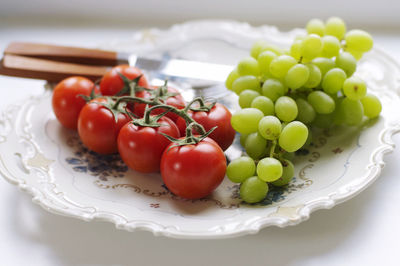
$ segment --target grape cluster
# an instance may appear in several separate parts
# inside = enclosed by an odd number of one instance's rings
[[[354,75],[359,59],[373,47],[373,40],[369,33],[361,30],[351,30],[346,33],[346,25],[342,19],[333,17],[324,22],[318,19],[311,19],[306,26],[307,34],[295,38],[289,50],[269,44],[264,41],[257,41],[251,49],[250,56],[241,60],[227,78],[226,87],[239,95],[239,104],[242,109],[233,114],[231,121],[233,128],[241,134],[241,143],[248,155],[234,160],[228,165],[227,176],[232,182],[241,183],[240,196],[245,202],[254,203],[263,200],[268,192],[269,183],[275,186],[283,186],[288,184],[294,175],[294,166],[290,160],[294,152],[311,142],[310,127],[326,128],[336,125],[356,126],[362,123],[363,119],[379,117],[381,104],[377,97],[367,93],[367,85],[362,79]]]

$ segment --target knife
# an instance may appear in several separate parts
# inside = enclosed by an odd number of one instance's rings
[[[150,72],[153,77],[183,80],[194,81],[194,84],[205,86],[222,83],[233,69],[233,66],[227,65],[171,58],[166,55],[158,59],[149,58],[127,53],[121,53],[97,49],[93,49],[24,42],[13,42],[6,47],[0,68],[0,74],[23,77],[43,79],[51,81],[58,81],[69,76],[76,75],[86,76],[93,80],[98,79],[113,66],[120,64],[128,64]]]

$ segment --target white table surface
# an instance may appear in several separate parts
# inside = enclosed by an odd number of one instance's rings
[[[31,202],[31,197],[0,178],[0,265],[195,265],[400,265],[400,151],[398,147],[394,152],[385,157],[386,165],[380,178],[358,196],[330,210],[321,210],[312,214],[309,220],[295,226],[284,228],[271,227],[261,230],[258,234],[223,240],[179,240],[153,236],[151,233],[142,231],[131,233],[115,229],[112,224],[103,222],[86,222],[49,213]],[[122,28],[106,28],[100,27],[7,25],[3,24],[0,28],[0,52],[9,41],[20,40],[46,42],[93,47],[109,39],[120,38],[132,33],[132,29]],[[41,94],[43,82],[0,76],[0,110],[4,109],[7,105],[33,94]],[[395,33],[378,33],[374,34],[376,44],[386,49],[396,60],[400,62],[400,35]],[[393,141],[399,146],[400,138],[397,134]]]

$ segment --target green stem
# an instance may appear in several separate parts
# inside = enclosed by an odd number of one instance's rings
[[[199,109],[206,109],[204,110],[209,111],[209,107],[208,109],[204,102],[204,101],[201,97],[197,97],[187,104],[187,105],[184,109],[185,112],[187,112],[194,103],[198,102],[200,105]]]
[[[156,105],[160,103],[156,101],[145,100],[147,99],[137,97],[127,96],[122,96],[120,97],[111,97],[116,100],[116,101],[115,105],[117,106],[122,102],[134,102],[146,104],[151,105]]]
[[[130,82],[130,92],[129,92],[131,96],[134,96],[136,93],[136,88],[137,84],[136,82],[132,82],[131,84]]]
[[[186,142],[188,143],[197,142],[194,136],[193,135],[193,126],[197,126],[196,123],[197,125],[196,121],[195,123],[190,123],[186,128]]]
[[[274,153],[275,149],[277,143],[275,139],[274,141],[273,139],[271,149],[270,148],[270,153],[269,157],[273,158],[274,157]]]
[[[152,110],[160,108],[164,109],[176,114],[184,119],[187,125],[194,123],[194,125],[198,130],[201,135],[205,134],[207,132],[206,131],[203,126],[195,121],[192,117],[188,115],[185,109],[178,109],[172,106],[164,104],[159,101],[155,100],[149,100],[142,98],[127,96],[121,96],[123,97],[118,97],[118,98],[115,105],[116,106],[122,102],[135,102],[150,105],[153,107],[147,109],[144,115],[145,115],[145,121],[150,118],[150,114]]]
[[[166,79],[164,83],[162,86],[161,85],[158,91],[157,89],[157,97],[160,98],[164,96],[164,95],[168,93],[168,88],[167,84],[168,82]]]
[[[154,108],[148,108],[148,105],[146,105],[146,109],[144,113],[145,124],[146,123],[150,123],[150,115],[152,110],[154,110]]]

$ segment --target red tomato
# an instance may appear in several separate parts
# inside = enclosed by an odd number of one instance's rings
[[[177,95],[170,97],[166,98],[165,104],[175,107],[179,109],[183,109],[185,106],[185,102],[181,94],[177,94]],[[145,104],[135,103],[134,106],[133,112],[140,117],[143,117],[146,105]],[[142,98],[147,99],[150,97],[150,93],[146,91],[139,91],[141,92],[137,92],[135,96],[138,97]],[[178,118],[179,116],[171,112],[170,112],[165,115],[170,118],[175,122]],[[160,114],[166,111],[165,109],[161,108],[152,111],[151,114],[154,115]],[[168,92],[173,93],[178,93],[180,92],[176,89],[171,87],[168,87]]]
[[[163,181],[171,192],[183,198],[190,199],[196,199],[204,197],[210,194],[222,181],[225,175],[226,169],[226,160],[222,149],[211,138],[206,138],[198,143],[189,145],[172,147],[175,143],[171,143],[165,150],[162,156],[160,168]]]
[[[100,88],[102,95],[116,95],[124,86],[123,80],[118,73],[122,74],[128,78],[128,79],[132,80],[143,74],[141,70],[135,67],[127,65],[121,65],[114,67],[104,75],[100,83]],[[149,87],[149,84],[145,76],[143,76],[138,80],[138,85],[144,87]]]
[[[52,99],[52,107],[56,117],[61,124],[65,127],[72,129],[77,129],[77,124],[79,113],[86,103],[84,99],[78,95],[90,95],[94,85],[93,82],[86,78],[76,76],[67,78],[58,83],[54,89]]]
[[[79,116],[78,123],[78,131],[80,138],[85,146],[94,151],[101,154],[110,154],[118,152],[117,139],[120,129],[130,120],[127,115],[120,113],[118,115],[117,123],[111,111],[97,103],[106,103],[105,98],[99,98],[93,100],[84,106]]]
[[[121,130],[118,136],[118,149],[122,159],[130,168],[143,173],[155,172],[159,171],[160,167],[161,156],[165,149],[171,142],[164,136],[159,133],[163,133],[175,138],[179,138],[179,130],[172,120],[166,117],[162,117],[157,121],[163,125],[159,127],[143,127],[135,125],[132,123],[127,123]]]
[[[232,127],[230,121],[232,116],[229,110],[222,104],[216,103],[214,107],[208,112],[200,111],[202,112],[197,112],[189,111],[188,113],[193,119],[204,127],[206,131],[207,131],[216,126],[218,127],[207,137],[209,137],[218,143],[222,150],[226,150],[233,142],[235,135],[235,131]],[[184,118],[179,117],[176,122],[177,125],[180,131],[181,136],[185,136],[187,134],[185,133],[186,125]]]
[[[146,105],[147,104],[139,103],[128,103],[128,106],[131,111],[136,115],[141,118],[143,117],[144,112]],[[151,94],[147,91],[139,91],[135,93],[135,97],[143,98],[144,99],[149,99]],[[154,89],[153,85],[152,87],[151,85],[149,89]]]

